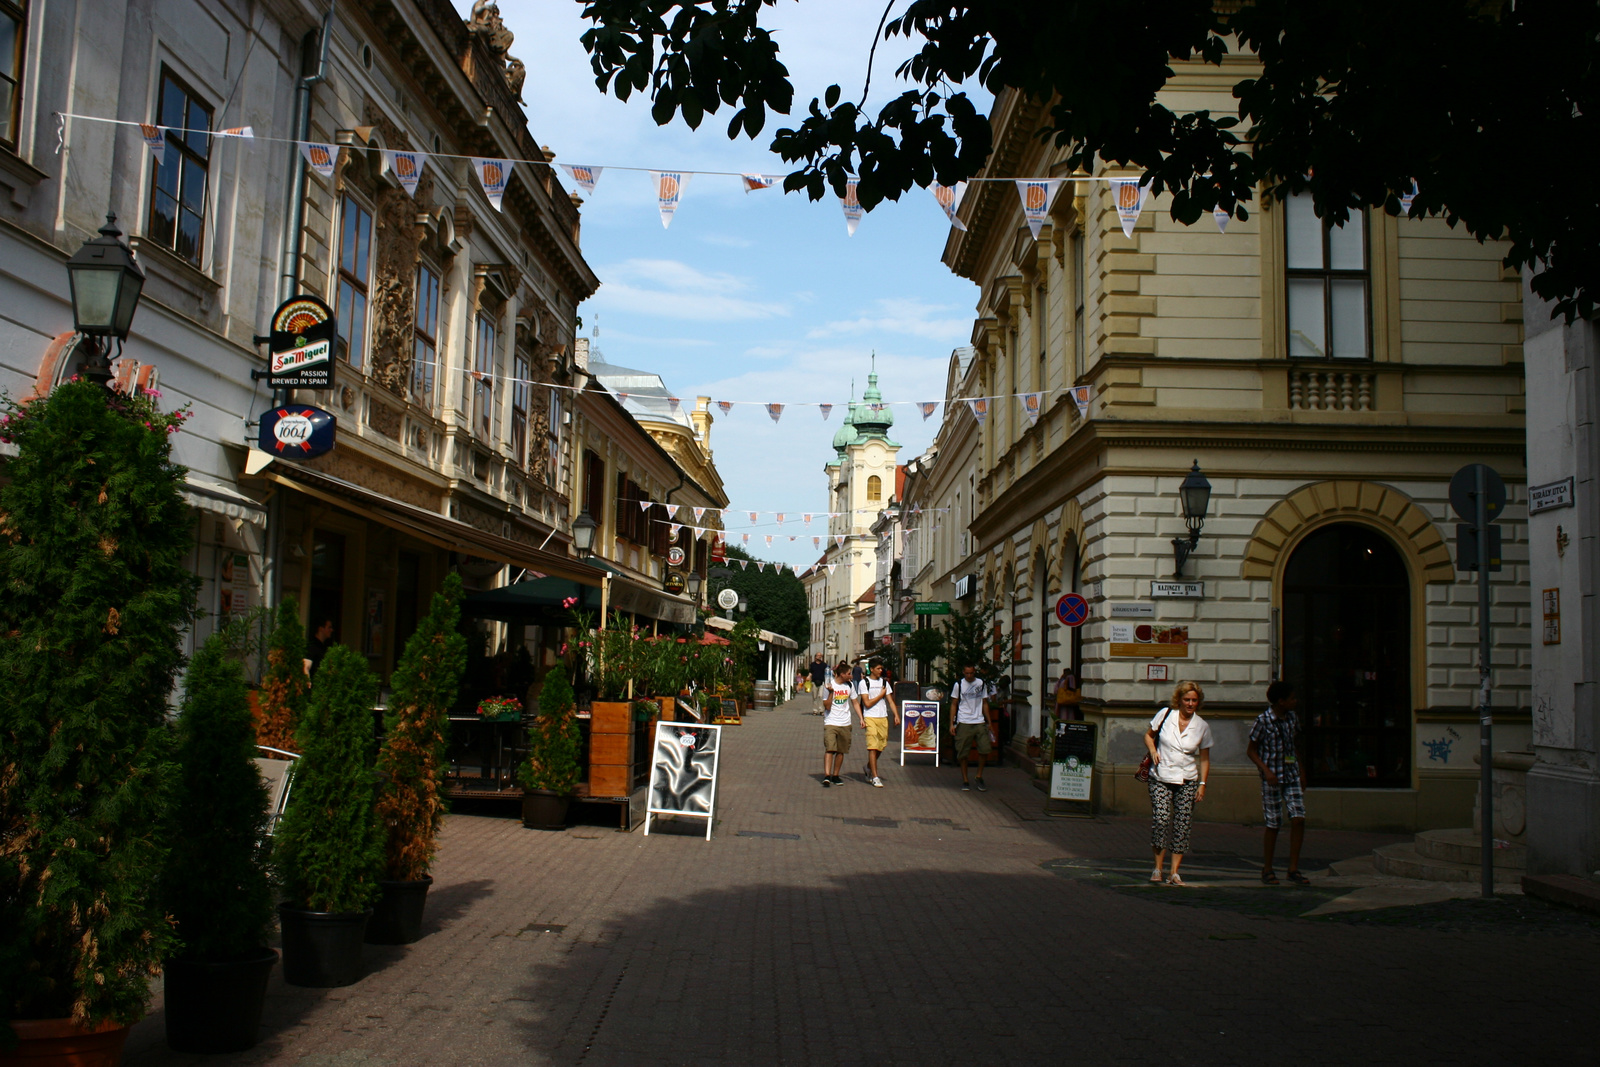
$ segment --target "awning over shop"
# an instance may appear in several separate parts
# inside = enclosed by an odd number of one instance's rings
[[[263,505],[233,488],[224,484],[198,476],[191,472],[186,475],[184,495],[187,502],[193,507],[219,515],[231,520],[241,521],[257,527],[264,527],[266,523],[266,510]]]
[[[405,533],[423,541],[464,555],[481,557],[525,568],[598,590],[603,572],[583,562],[485,531],[452,518],[381,495],[363,487],[319,471],[287,463],[274,463],[258,476]],[[598,606],[598,592],[593,597]]]
[[[794,640],[786,636],[763,629],[758,632],[758,639],[780,648],[789,649],[797,649],[798,645]],[[707,627],[727,631],[735,629],[735,624],[727,619],[717,616],[707,617],[706,623]]]
[[[505,621],[543,621],[555,610],[562,610],[566,599],[577,597],[573,610],[599,612],[602,594],[598,588],[582,586],[562,578],[544,577],[527,579],[504,587],[472,594],[464,599],[462,610],[467,616]],[[688,625],[694,621],[694,607],[690,600],[650,588],[598,557],[590,561],[596,568],[611,573],[608,608],[670,623]]]

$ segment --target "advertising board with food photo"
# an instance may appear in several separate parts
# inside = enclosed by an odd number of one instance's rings
[[[938,766],[939,744],[939,703],[935,701],[906,701],[901,704],[902,728],[901,764],[907,755],[933,755]]]
[[[1110,628],[1109,656],[1113,657],[1136,658],[1189,658],[1188,625],[1170,625],[1155,623],[1112,622]]]

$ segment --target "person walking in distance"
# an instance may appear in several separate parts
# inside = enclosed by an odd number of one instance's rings
[[[845,757],[850,750],[852,741],[852,720],[859,717],[859,704],[854,687],[850,682],[850,665],[842,661],[835,669],[834,679],[828,683],[829,701],[824,720],[824,767],[823,788],[843,784],[842,771]]]
[[[1148,784],[1152,809],[1152,847],[1155,865],[1149,881],[1162,882],[1164,856],[1171,854],[1171,870],[1165,881],[1170,885],[1184,886],[1179,870],[1184,854],[1188,851],[1193,805],[1204,799],[1212,736],[1209,727],[1198,714],[1204,696],[1200,686],[1191,680],[1177,684],[1170,704],[1153,717],[1144,739],[1152,761]]]
[[[828,691],[829,671],[821,653],[817,653],[809,667],[811,680],[813,685],[813,714],[822,714],[826,708],[829,698]]]
[[[869,673],[857,686],[857,697],[863,719],[868,757],[866,773],[871,786],[882,788],[883,784],[878,771],[878,758],[888,742],[890,716],[897,727],[900,720],[884,665],[878,662],[871,665]]]
[[[976,785],[979,791],[986,791],[983,771],[986,760],[993,750],[992,728],[995,716],[989,701],[995,691],[991,684],[977,677],[975,665],[965,665],[961,679],[957,681],[950,694],[951,708],[951,732],[955,739],[956,755],[960,765],[962,779],[961,790],[968,791],[971,787],[968,777],[969,760],[976,750],[977,767]]]
[[[1286,816],[1290,825],[1288,880],[1298,885],[1308,885],[1311,881],[1299,871],[1299,861],[1305,826],[1304,786],[1306,780],[1298,749],[1297,697],[1293,683],[1278,679],[1267,688],[1268,709],[1258,716],[1251,728],[1246,756],[1257,766],[1260,776],[1265,829],[1264,833],[1262,882],[1269,885],[1279,884],[1274,872],[1274,853],[1279,830]]]

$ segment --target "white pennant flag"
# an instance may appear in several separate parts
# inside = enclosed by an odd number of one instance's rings
[[[980,426],[985,423],[988,412],[989,398],[974,398],[966,401],[973,415]]]
[[[1036,424],[1040,415],[1043,395],[1041,392],[1019,394],[1031,427]]]
[[[740,175],[745,194],[752,191],[770,188],[781,176],[755,173],[745,173]]]
[[[1089,410],[1092,393],[1092,386],[1088,385],[1073,386],[1072,395],[1080,418],[1086,418]]]
[[[1401,211],[1401,215],[1405,217],[1409,216],[1412,204],[1418,193],[1418,188],[1417,183],[1413,181],[1409,191],[1400,195]]]
[[[849,236],[853,236],[857,229],[864,213],[857,197],[857,181],[850,180],[846,182],[845,196],[840,199],[847,225],[847,232]]]
[[[921,409],[924,421],[927,421],[938,407],[938,402],[922,402],[917,406]]]
[[[746,560],[742,560],[738,562],[740,562],[741,570],[747,570],[750,561]]]
[[[794,573],[797,577],[801,575],[802,571],[802,566],[795,563],[792,567]]]
[[[649,171],[655,186],[659,210],[664,229],[668,228],[679,206],[683,192],[692,176],[692,172],[683,172]]]
[[[708,509],[704,507],[695,507],[691,509],[697,523],[701,520]]]
[[[502,159],[475,157],[471,157],[471,161],[487,199],[497,211],[503,210],[502,203],[511,171],[510,161]]]
[[[755,561],[758,568],[758,573],[764,573],[765,561]],[[769,539],[768,539],[770,544],[770,537]]]
[[[596,185],[604,168],[564,164],[559,164],[572,180],[588,194],[592,196]]]
[[[163,162],[167,142],[163,131],[161,127],[151,124],[139,123],[138,127],[143,141],[154,156],[158,166]]]
[[[681,402],[680,398],[676,397],[667,397],[668,401],[670,413],[675,416],[679,413]]]
[[[1232,218],[1231,213],[1220,204],[1213,208],[1214,219],[1220,233],[1225,233],[1228,225]]]
[[[758,512],[752,511],[748,512],[749,520],[752,525],[758,522]]]
[[[239,127],[225,128],[217,131],[215,136],[220,137],[231,137],[243,139],[254,139],[253,126],[243,126]]]
[[[832,409],[834,405],[830,403],[818,404],[822,418],[826,421],[829,419]]]
[[[956,215],[967,187],[968,182],[962,181],[953,186],[948,186],[937,184],[930,186],[930,190],[946,215],[950,224],[959,231],[966,231],[967,227]]]
[[[647,512],[652,505],[652,502],[647,500],[642,500],[638,502],[641,508],[641,510]]]
[[[844,546],[846,539],[846,535],[835,535],[836,545],[841,548]]]
[[[741,539],[744,544],[748,544],[750,539],[750,533],[743,533]]]
[[[1112,178],[1109,182],[1113,197],[1125,236],[1131,239],[1132,233],[1140,216],[1149,192],[1149,186],[1140,184],[1140,178]]]
[[[387,164],[404,190],[409,195],[414,195],[422,174],[425,157],[422,153],[385,150],[384,154]]]
[[[331,177],[335,169],[338,152],[338,145],[315,143],[302,143],[300,147],[301,153],[310,168],[321,177],[326,179]]]
[[[813,536],[814,549],[820,549],[821,536]]]
[[[792,542],[797,540],[797,535],[789,535],[788,539]]]
[[[785,513],[775,513],[776,521],[777,525],[782,526],[785,518]]]
[[[805,525],[809,526],[812,520],[812,513],[803,513],[803,521]]]
[[[764,406],[772,420],[776,423],[780,420],[784,405],[780,403],[769,403]]]
[[[673,539],[677,538],[682,527],[680,524],[673,523],[669,525],[669,536]]]
[[[1065,179],[1015,180],[1022,203],[1024,216],[1032,236],[1037,239],[1058,190],[1065,183]]]

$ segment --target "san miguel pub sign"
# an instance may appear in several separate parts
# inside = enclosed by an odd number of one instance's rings
[[[288,405],[268,411],[261,416],[258,447],[276,458],[295,460],[307,460],[331,451],[335,444],[336,417],[323,409],[301,405]]]
[[[271,323],[269,347],[269,384],[274,388],[332,388],[333,350],[336,334],[336,321],[330,308],[315,296],[301,295],[285,301],[275,312]]]

